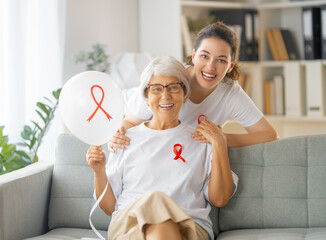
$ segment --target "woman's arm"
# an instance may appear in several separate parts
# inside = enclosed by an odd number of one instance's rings
[[[217,207],[221,207],[225,206],[228,202],[232,194],[233,190],[233,179],[229,162],[227,147],[227,143],[226,136],[222,132],[221,128],[215,124],[209,121],[205,120],[198,126],[197,130],[206,138],[208,142],[212,144],[212,158],[211,175],[208,186],[208,192],[209,200],[213,205]]]
[[[101,146],[91,146],[88,150],[86,155],[86,159],[88,164],[93,170],[94,171],[95,189],[96,198],[98,199],[103,192],[105,188],[106,184],[108,183],[108,186],[107,190],[99,205],[104,212],[108,215],[110,216],[114,212],[116,200],[111,187],[109,183],[108,182],[108,179],[106,174],[105,167],[106,162],[105,155],[103,151]]]
[[[130,141],[130,139],[129,138],[125,136],[125,130],[138,125],[145,121],[136,117],[132,114],[128,114],[123,120],[123,121],[120,128],[115,134],[109,141],[108,144],[108,148],[111,153],[115,153],[115,149],[113,148],[124,149],[125,147],[125,145],[129,145]]]
[[[248,133],[242,134],[230,134],[224,133],[227,139],[227,145],[230,147],[239,147],[251,145],[268,142],[273,141],[279,139],[278,134],[274,128],[265,117],[261,117],[263,118],[260,120],[255,124],[249,127],[244,128],[246,129]],[[198,131],[197,132],[198,126],[192,137],[197,140],[203,143],[207,143],[208,142],[206,138]]]
[[[227,143],[229,147],[238,147],[251,145],[255,144],[268,142],[273,141],[279,139],[278,134],[275,129],[265,117],[261,117],[263,118],[260,120],[255,124],[249,127],[245,127],[248,133],[246,134],[225,134],[227,138]]]

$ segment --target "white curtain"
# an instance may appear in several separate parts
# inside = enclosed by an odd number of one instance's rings
[[[21,139],[20,134],[25,124],[31,125],[31,120],[42,123],[35,111],[37,101],[45,102],[44,96],[52,98],[52,91],[62,87],[63,63],[64,56],[65,10],[66,3],[65,0],[0,0],[0,124],[5,126],[5,134],[9,136],[10,143],[16,143]],[[54,147],[56,139],[59,133],[63,131],[63,126],[60,120],[59,112],[56,112],[56,116],[50,129],[46,136],[38,154],[41,161],[53,161],[54,157]]]

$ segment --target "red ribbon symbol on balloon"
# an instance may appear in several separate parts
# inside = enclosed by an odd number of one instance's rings
[[[206,120],[207,120],[207,117],[206,116],[202,114],[203,115],[199,115],[198,120],[198,124],[202,123],[201,122],[201,121]]]
[[[181,144],[175,144],[173,148],[173,152],[174,152],[176,156],[175,155],[174,160],[176,160],[180,158],[184,163],[185,161],[185,160],[181,155],[182,151],[182,147]],[[175,149],[178,147],[179,147],[179,150]]]
[[[94,101],[97,105],[97,107],[90,117],[87,120],[89,123],[94,116],[98,110],[99,109],[101,109],[107,117],[110,122],[110,118],[111,119],[113,118],[103,109],[101,105],[104,99],[105,93],[104,95],[104,91],[102,87],[98,85],[93,85],[91,88],[91,94]],[[96,99],[93,92],[94,88],[98,88],[100,89],[102,93],[102,97],[99,103]]]

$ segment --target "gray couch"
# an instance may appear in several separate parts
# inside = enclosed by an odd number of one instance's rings
[[[232,169],[240,177],[238,191],[226,207],[219,209],[213,208],[211,215],[214,223],[214,230],[220,239],[326,239],[326,135],[316,135],[290,138],[268,143],[239,148],[229,148],[229,155]],[[96,238],[89,225],[88,216],[93,203],[93,172],[86,164],[85,156],[88,146],[69,134],[64,134],[59,137],[56,148],[56,160],[55,165],[40,163],[36,163],[25,168],[6,175],[0,176],[0,240],[41,239],[80,239],[84,237]],[[110,218],[97,208],[92,219],[94,224],[105,237]]]

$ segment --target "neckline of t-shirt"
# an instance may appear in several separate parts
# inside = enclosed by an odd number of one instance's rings
[[[217,89],[222,86],[221,83],[223,82],[220,82],[214,90],[214,91],[209,94],[202,102],[198,103],[198,104],[191,101],[189,97],[187,100],[187,102],[192,105],[197,106],[198,106],[209,100],[209,98],[212,98],[213,94],[214,96],[217,91],[218,91]]]
[[[182,122],[177,126],[176,127],[164,130],[158,130],[152,129],[146,126],[144,121],[141,125],[141,126],[143,130],[152,134],[159,135],[165,135],[178,132],[179,131],[183,129],[186,125]]]

